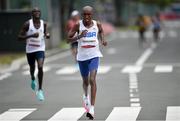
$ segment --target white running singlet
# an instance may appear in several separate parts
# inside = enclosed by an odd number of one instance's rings
[[[79,61],[83,61],[97,57],[101,57],[103,56],[99,49],[99,45],[98,34],[99,30],[98,29],[97,23],[94,19],[93,22],[93,26],[89,28],[86,28],[84,25],[82,20],[80,21],[79,22],[80,26],[79,27],[79,34],[81,34],[83,30],[87,30],[88,31],[86,35],[85,36],[78,40],[78,47],[77,60]],[[88,47],[88,46],[94,46],[89,48]]]
[[[31,35],[37,32],[39,33],[39,37],[38,38],[34,38],[32,37],[27,39],[26,42],[26,53],[30,53],[40,51],[45,51],[45,45],[44,30],[44,24],[43,20],[40,20],[40,26],[37,30],[34,26],[33,21],[31,18],[29,21],[29,29],[26,34],[27,35]]]

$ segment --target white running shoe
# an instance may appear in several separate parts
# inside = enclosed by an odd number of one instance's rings
[[[89,112],[89,109],[91,105],[90,102],[89,95],[87,96],[83,95],[83,107],[85,108],[86,112]]]
[[[87,112],[86,117],[89,117],[90,120],[93,120],[94,118],[94,106],[91,106],[88,113]]]
[[[40,101],[44,101],[45,100],[43,91],[42,90],[38,90],[36,93],[38,101],[39,100]]]

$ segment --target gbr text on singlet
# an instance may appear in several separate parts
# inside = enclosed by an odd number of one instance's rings
[[[83,37],[87,37],[88,38],[92,37],[96,37],[96,32],[90,32],[86,33]]]

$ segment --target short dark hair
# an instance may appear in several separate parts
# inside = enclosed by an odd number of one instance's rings
[[[37,11],[41,12],[39,8],[38,7],[34,7],[31,12],[32,12],[32,13]]]

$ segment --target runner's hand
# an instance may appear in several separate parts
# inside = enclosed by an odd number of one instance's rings
[[[36,38],[39,37],[39,33],[37,32],[33,34],[30,36]]]
[[[101,42],[103,46],[107,46],[107,41],[103,40]]]
[[[88,31],[87,30],[83,30],[81,34],[80,33],[80,38],[84,37],[87,33]]]
[[[45,36],[47,40],[48,39],[50,38],[50,34],[48,33],[47,32]]]

